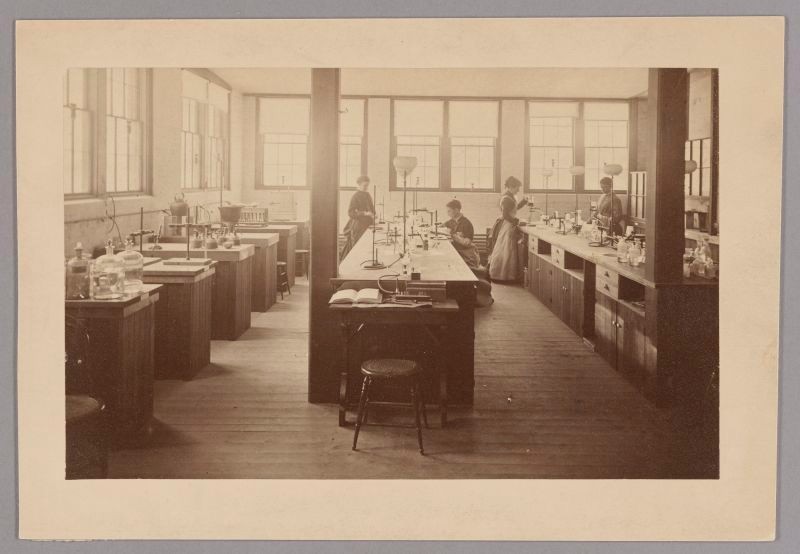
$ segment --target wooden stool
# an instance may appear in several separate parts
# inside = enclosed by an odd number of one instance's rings
[[[100,401],[87,395],[68,395],[66,397],[65,414],[66,418],[66,479],[79,479],[106,478],[107,474],[108,452],[108,445],[104,422],[104,406]]]
[[[369,406],[369,388],[374,380],[383,380],[388,381],[398,379],[405,379],[410,381],[411,402],[409,406],[414,409],[415,421],[420,454],[424,454],[420,416],[421,410],[425,426],[428,427],[426,408],[420,383],[421,369],[415,361],[400,359],[372,359],[364,362],[361,367],[361,372],[364,376],[362,384],[352,450],[356,450],[359,433],[362,425],[366,425]]]
[[[302,263],[303,273],[308,278],[309,257],[310,251],[306,249],[297,249],[295,251],[296,261],[300,261]]]
[[[287,268],[287,262],[281,261],[277,261],[277,281],[278,289],[281,295],[281,299],[283,299],[284,287],[291,295],[291,289],[290,289],[288,273]]]

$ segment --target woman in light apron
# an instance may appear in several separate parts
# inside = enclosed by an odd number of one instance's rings
[[[505,191],[500,200],[501,217],[497,219],[492,229],[491,236],[491,253],[489,259],[489,275],[492,281],[518,281],[521,267],[517,246],[521,236],[519,229],[520,221],[516,216],[517,210],[528,204],[526,198],[517,203],[515,196],[522,187],[522,183],[516,178],[512,176],[507,179],[504,185]]]

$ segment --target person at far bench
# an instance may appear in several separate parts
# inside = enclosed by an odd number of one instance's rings
[[[473,225],[467,217],[462,214],[462,206],[459,200],[453,199],[446,204],[447,212],[450,219],[443,225],[450,231],[451,240],[455,249],[460,255],[470,269],[476,269],[480,267],[480,257],[476,247],[473,242],[474,236],[474,229]]]
[[[370,180],[368,176],[364,175],[358,177],[357,182],[357,190],[352,197],[348,209],[348,213],[349,219],[343,230],[346,240],[345,244],[340,254],[340,260],[343,260],[358,241],[366,230],[374,223],[374,215],[375,211],[372,197],[368,191]]]
[[[481,266],[479,253],[474,243],[474,227],[468,218],[461,213],[462,206],[459,200],[454,199],[446,204],[447,212],[450,219],[443,225],[449,230],[453,246],[478,279],[476,303],[478,307],[485,307],[491,305],[494,301],[491,295],[491,285],[487,278],[487,272],[485,267]]]

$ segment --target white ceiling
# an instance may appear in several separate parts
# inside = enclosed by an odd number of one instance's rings
[[[571,98],[630,98],[647,93],[648,70],[644,68],[448,68],[444,69],[342,69],[342,94],[365,95],[413,95]],[[215,68],[212,70],[225,80],[237,91],[244,93],[308,94],[310,90],[310,68]]]

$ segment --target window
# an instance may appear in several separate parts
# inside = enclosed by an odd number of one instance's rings
[[[628,213],[631,218],[644,222],[646,214],[645,210],[646,194],[646,172],[642,171],[632,171],[630,174],[630,182],[628,203],[629,203]]]
[[[64,160],[64,189],[65,195],[85,195],[92,193],[94,152],[93,145],[93,137],[94,115],[89,97],[90,87],[89,82],[93,77],[89,70],[79,69],[70,69],[65,77],[64,104],[63,108],[64,126],[63,148]]]
[[[222,87],[194,73],[184,70],[182,74],[183,81],[182,104],[183,111],[181,136],[182,160],[182,173],[181,188],[186,189],[216,189],[229,187],[228,176],[229,91]]]
[[[424,100],[398,100],[393,102],[394,117],[393,121],[395,145],[395,154],[401,156],[413,156],[417,158],[417,168],[407,176],[407,188],[440,189],[441,142],[444,125],[444,102]],[[396,173],[393,169],[390,173],[392,189],[402,188],[402,177],[399,182]]]
[[[365,136],[365,124],[366,120],[365,113],[366,101],[362,99],[342,99],[340,111],[340,144],[339,187],[354,187],[358,177],[366,172],[365,161],[366,157],[364,153],[366,143]]]
[[[575,122],[578,116],[578,104],[562,102],[529,102],[528,107],[529,123],[529,184],[529,190],[573,190],[573,176],[570,170],[575,164],[574,140],[575,130]],[[553,172],[551,176],[544,176],[545,169]]]
[[[146,79],[144,70],[133,68],[111,68],[105,70],[105,147],[106,151],[105,162],[105,191],[111,193],[140,192],[144,190],[144,104]]]
[[[149,70],[133,68],[105,68],[101,69],[69,69],[64,80],[63,126],[63,168],[65,197],[74,197],[96,194],[121,194],[146,192],[149,182],[149,141],[151,82]]]
[[[697,169],[690,173],[685,174],[685,196],[705,196],[707,197],[711,195],[711,138],[705,138],[703,139],[696,139],[687,141],[685,149],[685,160],[694,160],[697,164]]]
[[[585,190],[600,190],[599,180],[604,176],[603,169],[604,164],[620,164],[623,169],[622,173],[614,178],[614,188],[624,191],[628,189],[628,170],[629,164],[628,131],[629,107],[627,103],[619,102],[615,103],[584,103],[585,180]]]
[[[449,101],[448,106],[448,122],[450,145],[450,188],[466,190],[496,190],[498,181],[496,169],[497,165],[496,161],[497,151],[496,145],[499,123],[499,104],[495,101]]]
[[[261,187],[298,188],[307,187],[307,155],[310,102],[307,98],[258,98],[258,149],[257,184]]]

